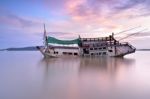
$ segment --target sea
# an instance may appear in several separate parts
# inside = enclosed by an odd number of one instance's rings
[[[150,99],[150,51],[135,51],[137,52],[126,56],[122,58],[108,57],[69,57],[71,56],[64,57],[44,59],[40,52],[36,51],[0,51],[0,99]]]

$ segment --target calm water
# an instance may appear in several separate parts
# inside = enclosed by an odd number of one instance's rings
[[[5,51],[0,53],[0,99],[150,99],[150,52],[136,52],[135,54],[129,55],[123,58],[105,58],[107,57],[99,58],[86,58],[68,57],[48,59],[43,59],[42,55],[38,52],[21,52]]]

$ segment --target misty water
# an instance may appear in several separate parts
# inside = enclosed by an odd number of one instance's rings
[[[97,57],[93,58],[87,57],[89,58],[73,57],[65,57],[48,59],[44,59],[40,52],[36,51],[1,51],[0,54],[0,99],[150,99],[150,52],[148,51],[140,51],[130,55],[128,55],[123,58]]]

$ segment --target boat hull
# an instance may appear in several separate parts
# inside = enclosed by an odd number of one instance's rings
[[[130,47],[132,46],[120,45],[119,46],[109,47],[104,50],[89,50],[88,54],[83,52],[83,49],[75,47],[74,48],[72,47],[73,48],[69,47],[59,47],[47,48],[37,47],[38,50],[42,53],[44,57],[48,58],[52,58],[66,56],[71,56],[86,57],[94,57],[92,56],[96,57],[94,56],[98,57],[96,56],[100,57],[102,56],[117,57],[122,57],[128,54],[134,53],[136,50],[137,49]]]

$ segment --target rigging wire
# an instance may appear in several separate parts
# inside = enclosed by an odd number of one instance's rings
[[[149,29],[146,29],[148,28],[144,29],[138,32],[134,33],[131,34],[118,40],[119,41],[123,40],[135,35],[142,33],[144,31]]]
[[[122,31],[118,33],[117,33],[113,35],[118,35],[128,31],[130,31],[138,28],[142,26],[138,26],[136,27],[125,30]]]

